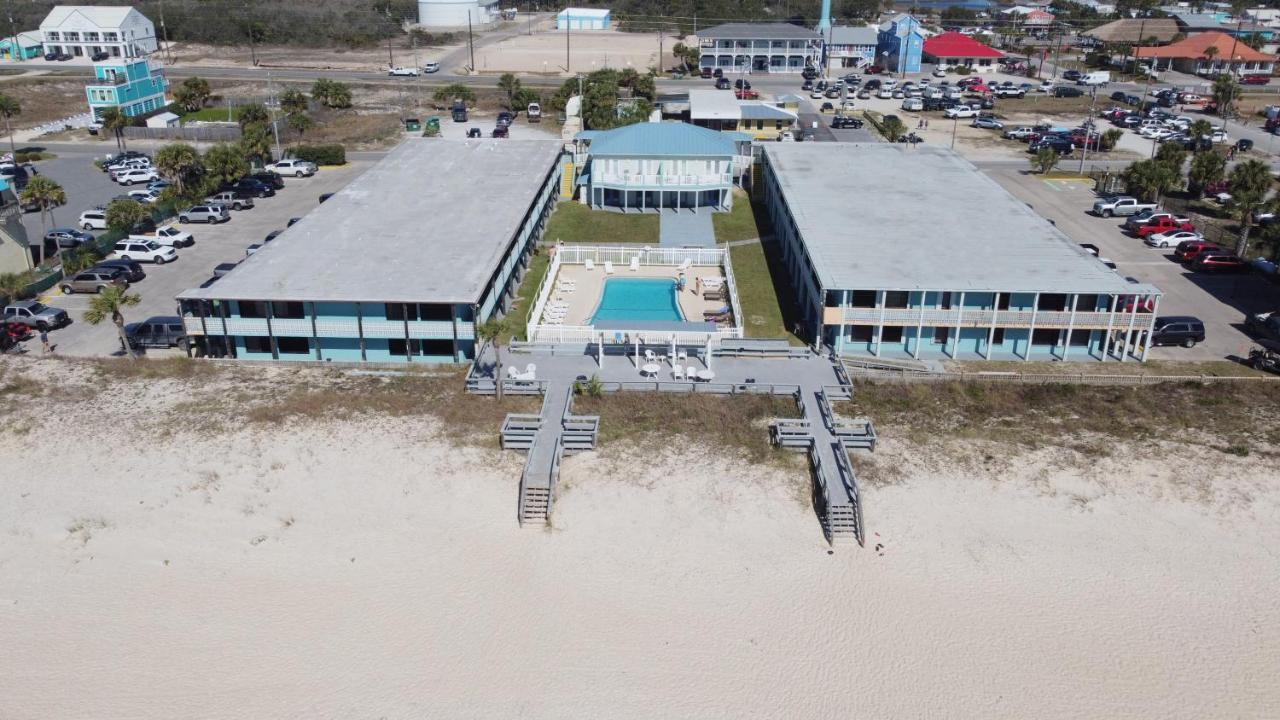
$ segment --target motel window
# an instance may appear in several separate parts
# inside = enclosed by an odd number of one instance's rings
[[[890,308],[907,308],[909,303],[909,293],[905,291],[887,291],[885,294],[885,307]]]
[[[783,128],[783,122],[782,120],[779,120],[775,121],[775,129],[778,130],[782,130]]]
[[[996,328],[992,334],[992,345],[999,346],[1004,344],[1005,340],[1005,328]]]
[[[310,347],[308,338],[302,337],[277,337],[276,341],[279,354],[310,354]]]
[[[60,41],[60,36],[59,32],[55,31],[46,32],[46,41],[51,42]]]
[[[1032,345],[1056,345],[1059,339],[1060,330],[1056,329],[1037,329],[1033,331],[1032,340]]]
[[[882,328],[882,334],[881,341],[885,343],[898,343],[902,342],[903,336],[903,328],[900,326],[887,326]]]
[[[1077,297],[1076,304],[1076,308],[1078,312],[1094,312],[1098,306],[1099,296],[1096,294],[1082,294]]]
[[[394,356],[402,357],[413,356],[454,356],[454,350],[452,340],[388,339],[389,353]]]
[[[851,326],[851,341],[856,342],[870,342],[873,337],[873,327],[868,325]]]
[[[118,40],[118,34],[114,32],[104,32],[103,37],[104,41],[113,42]]]
[[[451,321],[453,318],[453,309],[451,305],[443,304],[418,304],[419,320],[426,321]]]
[[[1044,311],[1061,311],[1069,309],[1066,294],[1040,294],[1036,309]]]
[[[996,305],[998,310],[1008,310],[1010,307],[1010,303],[1011,293],[998,293],[998,297]]]
[[[850,307],[872,308],[876,307],[876,291],[853,291],[851,295]]]
[[[764,120],[757,120],[756,123],[756,129],[759,130],[763,130],[764,128]]]
[[[951,301],[952,292],[942,292],[939,301],[939,308],[949,310],[952,306],[952,299]]]
[[[271,349],[270,338],[266,337],[250,336],[244,337],[245,351],[251,353],[260,353],[271,354]]]
[[[238,302],[239,312],[239,317],[244,318],[267,318],[266,303],[261,301],[250,301],[242,300]]]
[[[1069,342],[1070,346],[1088,346],[1090,341],[1091,331],[1078,329],[1072,331],[1070,335]]]
[[[933,342],[940,345],[944,345],[948,342],[950,328],[945,326],[940,326],[933,328]]]
[[[278,301],[272,303],[272,307],[273,317],[279,319],[305,319],[304,304],[300,302],[282,302]]]

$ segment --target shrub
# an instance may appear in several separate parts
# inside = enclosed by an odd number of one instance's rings
[[[31,161],[32,159],[28,153],[23,152],[19,152],[14,155],[14,162],[18,164],[23,164]]]
[[[299,159],[311,162],[317,165],[342,165],[346,163],[345,152],[345,147],[338,144],[328,145],[300,145],[291,149],[292,154]]]

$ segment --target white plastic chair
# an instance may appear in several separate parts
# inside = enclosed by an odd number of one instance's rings
[[[593,271],[595,266],[593,259],[585,259],[585,269],[588,271]]]
[[[614,274],[614,269],[613,265],[611,261],[604,261],[604,268],[605,274],[610,275]]]
[[[638,255],[632,257],[630,261],[629,270],[636,273],[639,269],[640,265],[640,259]]]
[[[672,371],[673,379],[678,380],[684,380],[684,368],[679,365],[674,365]]]

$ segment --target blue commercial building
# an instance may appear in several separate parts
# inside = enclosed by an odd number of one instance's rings
[[[908,147],[878,143],[764,144],[761,174],[765,200],[805,334],[843,356],[895,359],[1028,360],[1070,360],[1145,359],[1161,295],[1156,287],[1127,281],[954,152],[933,146]],[[855,210],[848,209],[850,197],[860,198]]]
[[[93,64],[95,80],[86,86],[86,95],[90,109],[95,118],[100,118],[103,110],[109,107],[118,107],[128,117],[140,116],[166,107],[169,103],[165,96],[166,81],[162,71],[145,58],[118,58]]]
[[[921,63],[925,36],[919,21],[910,15],[901,14],[881,24],[879,30],[877,44],[877,62],[892,72],[901,73],[917,73],[921,71]]]
[[[719,210],[731,210],[733,197],[732,189],[750,161],[751,136],[737,133],[725,133],[680,122],[638,123],[607,131],[582,131],[575,138],[579,186],[583,187],[581,200],[592,207],[633,210],[713,208]]]
[[[178,296],[179,309],[194,347],[210,355],[252,359],[351,362],[460,363],[475,356],[475,325],[505,312],[555,203],[562,146],[558,140],[463,140],[411,139],[224,276]]]

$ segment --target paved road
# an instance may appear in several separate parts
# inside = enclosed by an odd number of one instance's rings
[[[104,155],[91,146],[60,146],[55,150],[50,148],[58,157],[34,163],[37,172],[58,182],[67,193],[68,205],[52,210],[52,223],[46,218],[45,223],[52,227],[72,227],[80,213],[98,205],[104,205],[116,196],[126,193],[128,189],[113,182],[108,175],[94,167],[93,160]],[[44,235],[40,212],[24,214],[22,221],[29,238],[34,241]]]

